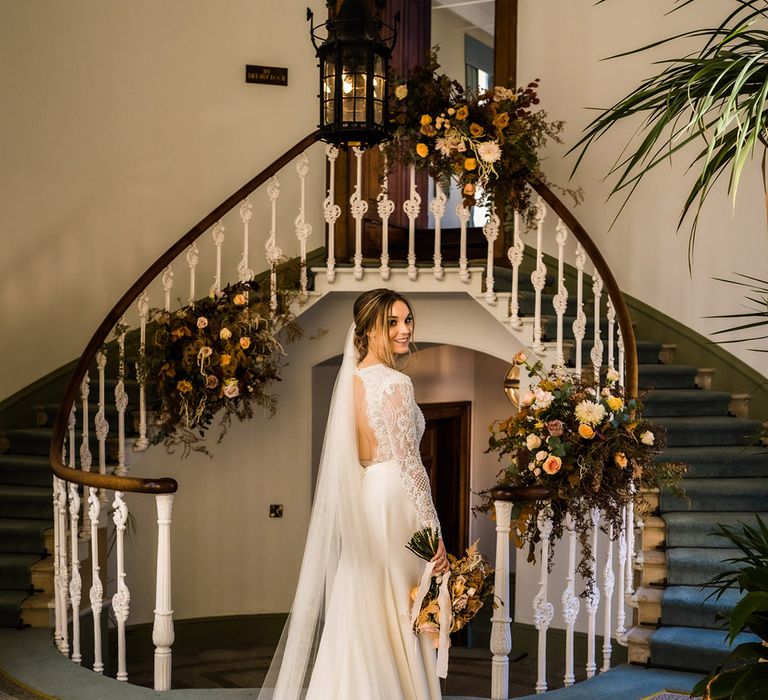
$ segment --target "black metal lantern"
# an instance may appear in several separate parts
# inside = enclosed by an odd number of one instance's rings
[[[306,17],[311,23],[311,37],[317,53],[320,71],[320,119],[319,128],[322,139],[338,146],[352,145],[367,148],[388,139],[388,70],[391,53],[396,41],[396,26],[399,20],[399,12],[395,19],[395,28],[384,24],[380,16],[385,0],[350,0],[328,0],[328,21],[315,27],[312,11],[308,8]],[[325,36],[319,36],[324,29]]]

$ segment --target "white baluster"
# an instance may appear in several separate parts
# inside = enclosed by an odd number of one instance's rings
[[[625,386],[625,352],[623,336],[619,328],[617,337],[618,355],[618,361],[619,383],[621,386]]]
[[[300,185],[300,202],[299,211],[294,223],[296,236],[300,243],[300,263],[301,267],[300,278],[300,303],[304,303],[307,298],[307,278],[306,255],[308,237],[311,235],[312,227],[306,220],[305,210],[306,196],[306,180],[309,170],[309,160],[305,153],[302,153],[298,159],[296,165],[296,170],[299,177]]]
[[[174,282],[174,273],[171,266],[169,265],[163,270],[161,278],[164,294],[164,307],[165,311],[170,311],[171,290],[172,290]]]
[[[441,242],[441,220],[445,214],[447,198],[439,182],[435,181],[436,195],[430,204],[430,210],[434,218],[434,225],[435,237],[433,261],[433,274],[436,279],[442,279],[444,276],[444,270],[442,265]]]
[[[460,241],[459,264],[459,279],[463,282],[468,282],[471,278],[468,270],[467,247],[467,227],[470,217],[470,210],[462,204],[458,204],[455,210],[460,223]]]
[[[549,538],[552,530],[551,512],[549,508],[544,508],[538,515],[537,522],[541,537],[541,543],[540,564],[541,572],[538,592],[533,601],[534,623],[538,633],[537,682],[535,688],[537,694],[547,691],[546,666],[546,644],[547,632],[554,614],[554,608],[547,598],[549,550],[550,546]]]
[[[71,567],[69,587],[69,593],[72,611],[72,661],[81,664],[80,635],[79,617],[82,583],[80,573],[80,564],[78,556],[78,542],[79,514],[81,501],[77,484],[71,483],[69,487],[69,499],[71,558]]]
[[[579,598],[575,594],[576,540],[576,534],[572,516],[568,513],[565,523],[568,536],[568,569],[566,587],[562,596],[563,617],[566,627],[565,671],[564,682],[565,687],[573,685],[575,681],[574,670],[574,634],[575,624],[580,608]]]
[[[76,455],[76,436],[75,432],[76,424],[76,412],[75,405],[73,404],[68,421],[69,451],[68,449],[69,459],[69,467],[74,469],[77,467],[75,453]]]
[[[69,587],[67,537],[67,489],[66,484],[63,480],[59,480],[57,485],[59,493],[57,518],[59,534],[59,573],[60,577],[59,598],[59,603],[62,613],[61,639],[59,645],[59,649],[63,654],[68,655],[70,649],[68,631],[68,623]]]
[[[62,534],[59,517],[60,503],[59,479],[53,475],[53,491],[52,495],[53,505],[54,547],[53,557],[54,571],[54,588],[55,618],[54,640],[58,649],[62,652],[62,642],[64,638],[63,628],[66,627],[66,600],[62,590],[62,579],[60,567],[61,563]],[[62,457],[62,464],[65,458]]]
[[[155,496],[158,518],[158,539],[156,581],[156,599],[152,639],[155,646],[154,661],[154,690],[159,691],[171,690],[172,652],[171,648],[174,640],[173,611],[171,607],[171,549],[170,532],[173,497],[172,493]]]
[[[327,144],[325,148],[325,152],[329,165],[329,185],[328,194],[323,203],[324,218],[328,228],[327,257],[327,262],[326,275],[329,282],[333,282],[335,278],[335,224],[341,214],[341,208],[335,202],[335,164],[339,154],[339,149],[331,144]]]
[[[603,352],[603,343],[601,339],[600,318],[601,297],[603,286],[603,282],[596,268],[593,274],[593,283],[592,287],[594,296],[594,345],[591,351],[590,356],[593,366],[594,380],[596,388],[600,385],[600,369],[602,364]]]
[[[634,506],[634,497],[635,489],[634,484],[630,484],[630,499],[627,505],[627,561],[625,571],[625,592],[624,590],[626,604],[632,608],[637,607],[637,602],[634,596],[634,576],[635,554],[635,529]]]
[[[350,210],[355,222],[355,242],[354,265],[353,275],[356,280],[361,280],[363,276],[362,257],[362,221],[364,216],[368,209],[368,204],[362,197],[362,158],[364,151],[358,147],[353,147],[353,151],[356,162],[356,182],[354,191],[350,199]]]
[[[608,367],[615,370],[614,351],[614,337],[616,316],[616,312],[611,299],[609,295],[607,298],[607,307],[606,314],[608,323],[607,330]]]
[[[380,270],[380,274],[383,280],[389,280],[391,271],[389,265],[389,250],[388,231],[389,219],[394,212],[395,208],[395,203],[388,197],[388,163],[386,155],[383,155],[383,164],[384,170],[380,192],[377,197],[377,210],[382,222],[382,249]],[[383,154],[383,143],[381,147]]]
[[[129,614],[130,602],[130,592],[125,582],[124,541],[125,530],[128,517],[128,510],[122,492],[116,490],[114,500],[112,504],[113,510],[113,519],[116,531],[116,542],[117,590],[112,599],[112,605],[117,623],[118,651],[118,668],[116,677],[118,681],[128,681],[126,662],[125,625]]]
[[[615,582],[615,578],[613,570],[613,525],[608,525],[608,535],[606,549],[606,560],[603,578],[603,595],[605,603],[604,616],[603,661],[601,672],[610,671],[610,665],[612,649],[612,636],[611,632],[612,622],[612,601]]]
[[[626,617],[625,606],[625,572],[627,553],[626,530],[627,527],[626,506],[622,508],[622,523],[618,539],[618,588],[617,595],[616,628],[613,634],[617,640],[622,640],[626,634],[625,621]]]
[[[101,615],[103,603],[103,588],[100,576],[98,536],[101,507],[98,489],[89,487],[88,505],[91,528],[91,569],[92,583],[90,588],[89,597],[93,618],[94,648],[94,659],[93,670],[98,673],[103,673],[101,630]]]
[[[519,271],[524,255],[524,244],[520,235],[520,216],[517,210],[514,214],[514,224],[513,245],[508,249],[507,254],[512,270],[510,321],[510,325],[516,329],[522,327],[522,321],[519,316]]]
[[[582,358],[583,342],[586,332],[586,316],[584,311],[583,290],[583,285],[584,269],[586,262],[586,255],[581,243],[578,242],[575,255],[577,274],[577,290],[576,319],[572,325],[575,341],[575,374],[580,377],[582,373],[582,366],[583,362]]]
[[[277,311],[277,265],[282,255],[282,250],[276,245],[276,210],[277,202],[280,192],[279,182],[277,176],[274,176],[269,179],[266,190],[270,202],[271,212],[271,227],[269,232],[269,236],[265,244],[266,256],[267,261],[270,267],[270,282],[271,296],[270,307],[273,314]]]
[[[586,672],[587,678],[592,678],[595,674],[597,669],[596,660],[596,615],[600,602],[600,593],[597,580],[596,555],[598,543],[600,512],[595,508],[591,510],[592,529],[591,556],[589,560],[589,568],[590,574],[587,586],[586,607],[588,615],[587,654]]]
[[[87,371],[81,383],[80,389],[82,410],[82,421],[83,425],[82,429],[80,449],[80,465],[82,470],[86,472],[90,472],[92,467],[92,454],[90,450],[89,419],[89,401],[90,379],[89,375]],[[86,541],[90,535],[90,526],[88,522],[88,514],[87,507],[84,506],[83,511],[82,528],[78,534],[80,540]]]
[[[225,228],[222,221],[218,220],[214,225],[211,233],[216,251],[216,257],[214,281],[209,291],[210,295],[219,294],[221,290],[221,284],[222,276],[221,272],[222,250],[222,245],[225,238]]]
[[[145,356],[146,344],[146,328],[149,310],[149,297],[146,291],[140,294],[137,304],[139,309],[140,327],[140,336],[139,359],[136,365],[136,374],[139,381],[139,434],[133,445],[133,451],[139,451],[146,450],[149,444],[147,436],[146,380],[143,364]]]
[[[498,604],[494,611],[491,619],[492,625],[490,648],[493,655],[492,666],[492,681],[491,696],[492,700],[507,700],[509,690],[508,657],[512,647],[511,638],[511,630],[509,576],[510,559],[509,546],[510,523],[512,506],[512,502],[496,500],[494,502],[496,518],[496,557],[494,586]]]
[[[253,215],[253,205],[247,196],[239,208],[239,212],[243,229],[243,249],[241,257],[237,267],[239,283],[243,284],[253,279],[254,275],[254,270],[249,267],[249,225]]]
[[[557,324],[556,351],[556,364],[563,368],[565,364],[563,349],[563,330],[564,316],[566,312],[568,293],[565,285],[564,268],[564,250],[568,235],[568,228],[559,218],[556,227],[556,240],[558,247],[558,291],[553,300],[553,306],[556,312]]]
[[[115,471],[116,475],[121,476],[127,473],[125,461],[125,413],[128,403],[128,398],[125,388],[125,341],[126,327],[124,317],[118,322],[118,381],[115,387],[115,402],[118,414],[118,464]]]
[[[194,241],[187,250],[186,255],[186,259],[189,271],[190,287],[188,302],[189,305],[194,305],[195,299],[195,273],[197,265],[199,261],[199,250],[196,243]]]
[[[410,280],[417,280],[418,272],[416,265],[415,242],[415,228],[416,220],[420,213],[422,199],[416,188],[415,171],[415,165],[409,165],[409,199],[403,203],[403,209],[409,221],[408,255],[407,258],[408,264],[407,273]]]
[[[536,224],[537,232],[536,255],[536,267],[531,276],[531,281],[535,291],[535,307],[532,346],[535,351],[540,351],[544,348],[541,341],[542,335],[542,292],[546,283],[546,268],[543,261],[543,252],[542,248],[543,228],[544,220],[546,216],[546,207],[542,199],[539,197],[536,204]]]
[[[98,408],[95,420],[95,430],[98,442],[99,460],[99,474],[106,474],[106,440],[109,430],[109,425],[105,415],[106,406],[105,401],[105,370],[107,358],[104,350],[97,352],[96,359],[99,385],[98,392]],[[101,502],[106,504],[106,493],[102,489],[100,493]]]
[[[490,216],[483,228],[483,233],[487,242],[487,260],[485,302],[492,305],[497,299],[494,289],[494,243],[499,234],[500,224],[500,220],[493,207]]]

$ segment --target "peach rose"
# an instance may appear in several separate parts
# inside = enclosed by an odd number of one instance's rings
[[[586,424],[580,424],[578,428],[578,433],[582,438],[587,439],[591,439],[595,436],[595,432],[592,427]]]
[[[220,358],[220,365],[222,366],[226,366],[230,364],[231,360],[231,355],[227,354],[222,354]]]
[[[224,340],[228,340],[232,335],[231,331],[227,328],[225,327],[220,330],[219,337]]]
[[[239,293],[234,296],[233,301],[234,304],[240,306],[240,305],[244,305],[246,302],[245,294]]]
[[[562,462],[561,458],[554,455],[550,455],[546,460],[543,465],[543,469],[547,474],[552,475],[556,474],[560,470]]]
[[[245,336],[240,338],[239,343],[242,349],[247,349],[251,346],[251,341],[250,337]]]
[[[617,467],[623,468],[627,466],[628,462],[626,455],[622,452],[617,452],[614,456],[614,461]]]
[[[197,318],[197,328],[199,329],[203,329],[207,327],[209,322],[207,318],[203,316]]]
[[[418,154],[422,158],[426,158],[429,152],[428,146],[423,143],[418,143],[416,147],[417,156]]]
[[[477,162],[475,158],[466,158],[464,162],[464,169],[467,171],[474,171],[477,167]]]

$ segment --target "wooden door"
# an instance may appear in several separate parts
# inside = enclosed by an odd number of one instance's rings
[[[433,498],[440,521],[446,550],[460,558],[468,545],[469,504],[470,428],[471,402],[453,402],[420,405],[425,416],[426,426],[420,448],[422,459],[430,479]]]

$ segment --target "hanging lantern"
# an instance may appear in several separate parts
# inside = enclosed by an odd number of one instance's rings
[[[320,77],[320,138],[342,148],[350,145],[367,148],[388,139],[388,71],[391,52],[395,44],[399,14],[395,18],[395,28],[384,24],[380,18],[385,0],[332,0],[328,0],[328,21],[315,27],[312,10],[307,9],[307,18],[311,23],[311,38],[319,59]]]

